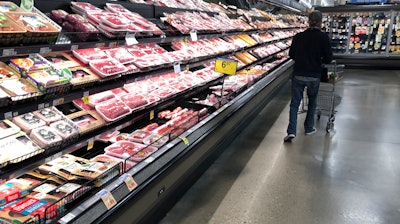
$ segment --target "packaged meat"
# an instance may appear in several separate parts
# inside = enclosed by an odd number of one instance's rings
[[[25,77],[27,73],[31,72],[44,70],[52,68],[50,63],[46,61],[43,57],[37,54],[36,54],[29,57],[23,58],[14,58],[10,59],[10,63],[9,65],[21,74],[21,76]]]
[[[36,142],[40,147],[45,149],[48,148],[60,145],[63,139],[59,136],[53,128],[47,126],[43,126],[32,130],[30,134],[30,138]]]
[[[61,118],[60,112],[58,112],[54,107],[50,107],[48,108],[44,108],[37,111],[34,111],[33,114],[37,116],[40,119],[46,122],[47,126],[48,125],[53,122],[60,120],[61,120],[62,116]]]
[[[129,138],[129,134],[127,133],[120,133],[114,137],[111,139],[110,138],[110,142],[115,143],[113,142],[128,140]]]
[[[108,59],[109,58],[107,54],[102,49],[98,48],[87,48],[85,49],[80,49],[74,50],[72,51],[74,56],[78,58],[81,61],[86,64],[93,60],[106,59]]]
[[[127,92],[122,88],[114,88],[116,89],[112,89],[111,91],[115,96],[120,97],[127,94]]]
[[[119,4],[107,3],[106,2],[106,7],[110,12],[117,13],[130,13],[130,11],[126,9],[126,8]]]
[[[30,130],[46,125],[46,122],[42,120],[32,113],[30,112],[13,118],[13,123],[19,126],[22,130],[28,134],[32,131]]]
[[[168,142],[169,138],[169,136],[165,135],[160,135],[155,133],[145,138],[143,141],[144,144],[150,146],[158,148],[161,148],[164,144]]]
[[[12,97],[21,96],[31,95],[35,95],[36,92],[37,94],[37,89],[29,84],[25,79],[4,79],[0,84],[0,85],[4,90],[4,91]]]
[[[103,23],[115,29],[126,29],[127,25],[129,24],[129,20],[124,17],[120,16],[106,16],[101,19],[101,23]]]
[[[132,167],[136,165],[136,163],[132,161],[128,160],[120,159],[122,158],[114,157],[109,155],[103,154],[101,154],[91,159],[91,161],[99,162],[107,164],[116,164],[121,163],[121,170],[128,170]]]
[[[129,141],[118,141],[107,147],[105,149],[106,154],[112,156],[119,158],[126,159],[140,151],[140,150],[145,148],[146,146],[142,144],[136,143]]]
[[[18,73],[14,71],[8,66],[3,62],[0,62],[0,80],[14,78],[20,78],[19,74]]]
[[[62,139],[70,139],[76,137],[78,134],[78,132],[75,127],[74,127],[66,121],[61,120],[50,124],[49,126],[54,130],[56,134],[62,137]]]
[[[150,123],[150,124],[142,128],[141,130],[149,131],[153,131],[155,129],[159,127],[160,126],[156,123]]]
[[[140,95],[127,94],[120,97],[123,102],[131,108],[131,110],[137,110],[141,109],[146,106],[149,105],[149,101],[147,98],[147,97]],[[156,99],[155,98],[153,102],[160,100],[159,99],[159,98]]]
[[[0,13],[0,20],[1,18],[0,27],[0,45],[5,46],[18,44],[22,42],[23,38],[27,31],[26,29],[20,26],[12,19],[6,16],[2,13]]]
[[[73,123],[79,127],[79,133],[81,134],[85,134],[92,131],[104,126],[105,122],[98,114],[93,112],[94,111],[81,111],[74,113],[67,116]]]
[[[41,54],[42,56],[43,57],[52,63],[55,67],[59,69],[76,67],[80,65],[77,61],[76,61],[69,55],[65,53],[55,52],[49,52],[51,53]]]
[[[120,63],[125,64],[133,62],[135,59],[135,57],[129,53],[130,52],[126,49],[121,47],[119,47],[115,48],[107,49],[105,52],[112,58],[117,59]]]
[[[155,148],[157,147],[148,146],[142,149],[138,152],[130,157],[130,161],[131,160],[135,162],[139,162],[138,163],[145,159],[159,149]]]
[[[69,14],[65,16],[65,20],[70,23],[74,25],[75,25],[79,23],[87,23],[88,21],[82,16],[78,14]]]
[[[111,139],[115,138],[116,136],[120,134],[120,132],[116,130],[116,131],[111,132],[107,132],[100,135],[97,140],[99,141],[106,142],[111,142]]]
[[[65,11],[60,9],[56,10],[52,10],[50,13],[50,18],[57,22],[57,23],[61,25],[64,21],[67,15],[68,15],[70,14]]]
[[[78,22],[75,26],[75,28],[78,33],[77,32],[77,37],[82,41],[93,40],[97,40],[98,34],[99,34],[99,30],[94,26],[88,22]]]
[[[127,72],[127,68],[125,66],[115,59],[111,58],[113,59],[108,59],[92,61],[89,63],[91,68],[99,75],[102,77],[107,77],[120,74]]]
[[[115,97],[114,93],[112,91],[108,90],[109,91],[106,91],[94,94],[89,96],[88,104],[93,107],[102,102],[112,99],[116,98]]]
[[[89,111],[94,109],[95,108],[87,104],[82,100],[84,99],[75,99],[77,100],[73,100],[73,104],[78,108],[82,110],[86,110]]]
[[[6,16],[12,19],[19,25],[26,29],[28,32],[41,33],[58,33],[61,31],[59,27],[54,26],[48,19],[36,13],[26,12],[5,12]]]
[[[153,133],[150,131],[138,129],[139,130],[136,130],[129,135],[129,140],[136,142],[141,143],[143,144],[145,139],[151,136]]]
[[[33,85],[37,87],[40,91],[44,91],[48,88],[58,86],[64,85],[68,83],[71,77],[65,77],[58,71],[54,69],[47,69],[49,70],[45,70],[30,72],[27,75],[27,80]]]
[[[130,109],[124,102],[120,100],[115,98],[96,105],[95,108],[98,113],[108,122],[112,122],[121,118],[131,113]]]
[[[3,13],[11,11],[21,11],[23,10],[19,8],[15,3],[8,1],[1,1],[0,4],[0,12]]]
[[[36,144],[23,132],[19,132],[19,133],[0,139],[0,163],[8,162],[15,163],[19,162],[23,159],[27,159],[35,155],[42,153],[44,151]]]
[[[50,177],[51,176],[45,175],[43,175],[33,172],[30,171],[16,178],[11,179],[4,183],[5,184],[0,185],[0,205],[6,204],[16,200],[27,195],[31,190],[33,188],[37,186]]]
[[[82,2],[71,2],[72,7],[80,12],[82,12],[84,15],[86,12],[95,11],[104,11],[99,8],[95,6],[90,3]]]
[[[81,88],[90,86],[100,80],[100,78],[95,74],[88,69],[83,67],[75,67],[70,69],[71,73],[72,71],[72,78],[70,81],[71,84],[73,89]]]
[[[19,127],[10,121],[8,120],[1,120],[0,123],[0,139],[4,138],[17,133],[21,130]]]

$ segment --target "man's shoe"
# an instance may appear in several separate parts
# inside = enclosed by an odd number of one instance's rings
[[[311,135],[315,133],[316,133],[317,130],[314,128],[309,132],[306,132],[305,135]]]
[[[289,134],[285,137],[284,138],[284,142],[291,142],[293,138],[294,139],[295,138],[295,134]]]

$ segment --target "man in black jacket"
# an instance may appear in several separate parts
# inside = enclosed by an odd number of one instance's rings
[[[309,28],[303,32],[299,33],[294,37],[290,48],[289,55],[295,62],[292,77],[291,97],[289,123],[287,130],[287,135],[284,139],[285,142],[291,141],[296,136],[297,116],[300,103],[303,97],[304,88],[307,87],[307,95],[309,100],[307,113],[304,125],[306,135],[310,135],[315,133],[314,120],[316,110],[317,96],[318,93],[323,63],[330,63],[332,60],[332,51],[329,36],[325,33],[321,32],[322,18],[322,12],[315,10],[309,14]]]

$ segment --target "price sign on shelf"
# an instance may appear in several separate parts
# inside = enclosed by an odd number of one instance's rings
[[[218,58],[220,59],[216,59],[215,66],[215,71],[218,72],[229,75],[235,75],[236,73],[238,63],[236,60],[226,59]]]
[[[108,210],[115,206],[117,202],[113,196],[110,191],[104,189],[102,190],[95,195],[100,198],[103,202],[105,206],[106,206]]]
[[[127,33],[125,37],[126,45],[128,46],[135,45],[139,43],[136,38],[135,35],[135,33]]]
[[[126,173],[124,174],[120,177],[123,181],[124,181],[126,185],[129,190],[130,191],[131,191],[137,187],[137,183],[135,181],[132,176]]]

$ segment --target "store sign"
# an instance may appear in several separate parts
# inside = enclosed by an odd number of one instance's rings
[[[215,71],[218,72],[229,75],[234,75],[236,74],[238,62],[235,60],[228,59],[224,59],[220,58],[221,59],[216,59],[215,64]]]

